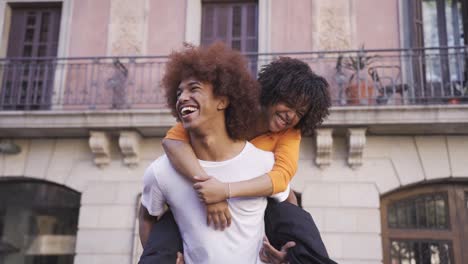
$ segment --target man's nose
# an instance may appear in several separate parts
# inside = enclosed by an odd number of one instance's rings
[[[189,93],[186,91],[181,91],[178,98],[178,101],[181,102],[187,101],[189,97]]]

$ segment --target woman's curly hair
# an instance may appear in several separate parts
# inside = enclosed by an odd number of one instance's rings
[[[178,87],[182,81],[188,78],[195,78],[200,81],[212,83],[213,87],[214,96],[226,96],[229,100],[229,105],[225,111],[226,123],[226,129],[231,139],[247,139],[249,130],[253,127],[256,115],[251,113],[256,109],[258,104],[259,88],[258,84],[248,71],[246,60],[240,53],[229,48],[221,42],[217,42],[209,46],[203,47],[204,46],[196,47],[185,43],[185,48],[181,51],[171,53],[167,62],[165,74],[162,80],[162,85],[165,91],[168,106],[172,110],[172,114],[179,119],[176,107]]]
[[[262,67],[258,78],[261,88],[261,93],[260,100],[262,107],[267,107],[282,102],[292,108],[297,109],[304,106],[308,106],[309,108],[295,128],[301,130],[302,135],[312,135],[316,127],[322,123],[324,118],[329,114],[329,108],[331,105],[331,100],[329,92],[329,85],[326,79],[314,73],[306,63],[298,59],[286,57],[280,57],[280,58]]]

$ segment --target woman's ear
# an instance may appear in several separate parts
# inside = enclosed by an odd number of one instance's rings
[[[217,106],[217,110],[219,111],[224,110],[229,106],[229,99],[225,96],[221,96]]]

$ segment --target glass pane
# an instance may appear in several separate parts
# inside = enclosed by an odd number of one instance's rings
[[[255,5],[249,5],[247,8],[247,36],[250,37],[257,37],[257,6]]]
[[[437,11],[436,0],[423,0],[422,3],[423,18],[424,40],[424,47],[435,47],[439,46],[439,39],[437,15]]]
[[[422,2],[423,14],[423,27],[424,43],[424,47],[436,47],[440,46],[439,39],[439,32],[437,16],[437,7],[436,0],[425,0]],[[440,63],[439,50],[431,50],[430,53],[432,54],[427,54],[426,61],[426,80],[429,82],[440,82],[442,78],[441,66]]]
[[[452,264],[451,257],[452,249],[451,242],[446,241],[428,240],[393,240],[391,243],[390,256],[392,264]]]
[[[406,223],[407,218],[406,213],[406,207],[405,209],[404,205],[401,205],[397,207],[397,211],[398,227],[402,227],[403,228],[407,227],[407,221]]]
[[[45,12],[47,13],[43,13],[42,18],[40,34],[40,40],[41,42],[45,42],[49,39],[48,38],[49,27],[50,13]]]
[[[31,57],[32,55],[32,46],[30,45],[25,45],[23,48],[23,57]]]
[[[418,225],[416,225],[417,221],[415,205],[414,203],[409,203],[407,207],[408,223],[408,227],[413,228],[414,228]]]
[[[5,211],[4,211],[0,209],[0,238],[3,237],[3,229],[4,225]]]
[[[254,39],[248,39],[247,42],[247,46],[245,51],[248,52],[257,52],[258,48],[258,42],[256,38]]]
[[[439,264],[440,262],[439,249],[438,244],[431,244],[429,245],[431,257],[431,262],[434,263]]]
[[[458,46],[463,45],[463,27],[461,3],[459,0],[446,0],[445,5],[445,11],[447,26],[446,24],[447,30],[447,34],[448,46]]]
[[[401,263],[408,264],[410,263],[410,251],[408,245],[408,243],[404,242],[400,242],[400,255]]]
[[[38,49],[38,57],[43,57],[47,56],[47,46],[45,45],[40,45]]]
[[[225,41],[227,37],[228,21],[228,15],[230,10],[231,9],[225,6],[221,6],[215,9],[215,14],[216,18],[215,20],[216,34],[216,38]]]
[[[447,211],[445,206],[445,202],[442,197],[437,197],[436,202],[435,200],[436,206],[436,222],[437,228],[444,228],[446,225],[447,227],[446,217]]]
[[[451,261],[451,251],[450,244],[448,243],[441,243],[440,248],[439,248],[441,253],[440,254],[441,263],[450,263]]]
[[[28,28],[27,30],[26,28],[25,35],[25,42],[33,42],[34,40],[34,28]]]
[[[393,256],[397,257],[398,258],[400,250],[400,247],[399,242],[395,241],[392,241],[391,244],[391,250],[390,255]]]
[[[231,44],[232,49],[241,50],[241,41],[239,40],[233,40]]]
[[[435,227],[435,218],[436,220],[435,211],[435,203],[433,199],[430,198],[432,197],[426,197],[426,208],[427,216],[426,214],[427,220],[427,227],[430,228],[431,228]]]
[[[447,29],[447,36],[448,46],[463,46],[464,44],[463,20],[462,13],[462,5],[460,0],[447,0],[445,9],[446,13]],[[457,53],[449,57],[450,79],[451,81],[455,81],[459,83],[464,83],[464,78],[463,74],[465,66],[464,65],[465,61],[461,52],[455,52]],[[455,95],[459,95],[458,92],[460,91],[455,91]]]
[[[235,6],[233,7],[232,18],[233,19],[232,26],[232,36],[235,37],[241,37],[242,16],[242,10],[240,6]]]
[[[203,24],[202,33],[203,31],[202,37],[204,38],[208,38],[213,36],[214,15],[214,8],[212,5],[208,5],[203,7]]]
[[[394,206],[390,206],[388,210],[388,223],[389,227],[397,227],[397,223],[396,210]]]
[[[468,192],[465,192],[465,203],[467,210],[468,208]]]
[[[28,14],[27,21],[27,25],[30,26],[34,26],[36,22],[36,19],[35,12],[29,12]]]
[[[425,202],[424,204],[424,199],[420,198],[418,199],[416,199],[416,206],[418,222],[418,227],[425,228],[423,227],[427,227],[426,213]]]

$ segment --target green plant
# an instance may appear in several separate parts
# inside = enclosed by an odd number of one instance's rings
[[[352,71],[352,73],[349,79],[349,82],[352,82],[357,74],[361,71],[366,70],[371,64],[375,62],[376,58],[378,58],[378,55],[371,55],[367,56],[364,51],[364,45],[362,45],[359,52],[357,56],[351,56],[345,57],[341,55],[338,56],[336,67],[337,72],[342,70],[342,68],[348,69],[348,70]]]
[[[342,87],[346,82],[347,78],[344,69],[351,71],[351,74],[348,79],[348,84],[343,88],[347,99],[346,103],[355,105],[362,104],[372,104],[374,91],[373,83],[368,81],[367,74],[368,69],[378,56],[376,55],[366,55],[363,44],[356,56],[351,55],[346,57],[340,54],[337,59],[335,67],[337,83]],[[357,76],[357,81],[355,80]]]

